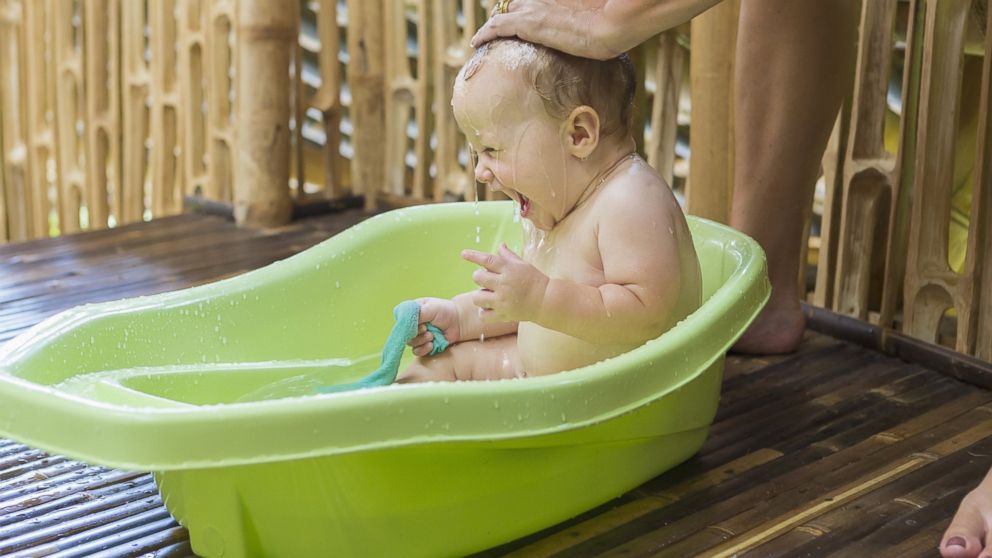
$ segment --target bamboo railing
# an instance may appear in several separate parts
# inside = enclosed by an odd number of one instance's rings
[[[363,196],[367,208],[494,195],[474,183],[469,154],[449,109],[453,78],[472,51],[467,41],[491,10],[492,0],[311,0],[298,3],[265,0],[0,0],[0,242],[123,224],[180,212],[184,199],[200,198],[227,205],[240,223],[265,226],[286,223],[294,206]],[[971,0],[876,0],[864,3],[855,87],[838,121],[824,157],[824,192],[811,258],[817,262],[817,278],[808,298],[812,303],[992,361],[992,259],[984,242],[992,240],[989,132],[990,42],[977,43],[967,30],[976,23]],[[638,142],[649,162],[673,184],[685,183],[686,157],[676,157],[680,97],[692,85],[692,157],[685,192],[689,212],[726,221],[732,199],[733,147],[732,67],[738,0],[730,0],[692,21],[693,55],[687,63],[686,28],[669,31],[642,45],[632,57],[643,76],[638,112],[645,134]],[[952,217],[952,203],[963,151],[975,154],[969,213]],[[949,264],[948,230],[967,235],[959,265]]]
[[[966,32],[969,25],[987,27],[988,21],[975,21],[971,0],[915,0],[901,4],[895,0],[863,2],[860,48],[850,115],[840,120],[824,165],[841,179],[829,181],[822,223],[821,263],[812,302],[933,343],[945,340],[958,351],[992,361],[992,256],[988,248],[992,191],[989,174],[992,153],[989,149],[989,88],[992,42],[979,43]],[[949,254],[952,202],[964,165],[956,155],[962,153],[973,159],[974,176],[966,187],[971,195],[964,260],[959,269],[953,269]],[[896,43],[902,45],[900,116],[894,151],[885,145],[887,95]],[[968,121],[977,121],[977,142],[966,133]],[[905,39],[894,36],[893,29],[906,27]]]

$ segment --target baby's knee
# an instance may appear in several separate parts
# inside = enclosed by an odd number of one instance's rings
[[[443,353],[439,355],[424,357],[419,357],[408,365],[397,377],[397,383],[413,383],[435,381],[454,381],[457,379],[450,359]]]

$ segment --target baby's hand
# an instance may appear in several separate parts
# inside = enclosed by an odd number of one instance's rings
[[[473,303],[480,308],[480,317],[483,322],[526,321],[536,321],[549,280],[547,276],[502,244],[497,253],[493,254],[471,250],[463,250],[462,257],[483,267],[473,273],[473,280],[482,288],[473,295]]]
[[[422,298],[417,300],[420,307],[418,334],[410,340],[407,344],[413,348],[413,353],[420,358],[430,353],[432,349],[433,334],[427,331],[425,324],[429,322],[440,329],[449,343],[454,343],[460,341],[460,322],[456,304],[452,300],[436,298]]]

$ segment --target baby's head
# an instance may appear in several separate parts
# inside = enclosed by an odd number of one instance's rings
[[[605,61],[580,58],[514,39],[501,39],[483,45],[463,67],[456,78],[452,103],[458,124],[479,156],[475,171],[477,180],[506,193],[520,204],[523,215],[543,229],[549,229],[570,212],[598,170],[613,163],[618,153],[632,150],[631,113],[636,80],[632,66],[626,56]]]

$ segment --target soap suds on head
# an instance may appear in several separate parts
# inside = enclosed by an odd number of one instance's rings
[[[522,65],[530,65],[537,61],[538,52],[534,45],[528,43],[515,41],[501,43],[499,47],[492,54],[503,66],[506,70],[514,71]]]
[[[485,44],[472,55],[458,73],[455,82],[455,93],[459,90],[459,83],[463,84],[467,80],[472,78],[481,68],[487,59],[493,59],[507,71],[515,71],[521,68],[525,68],[536,63],[539,58],[539,49],[533,44],[517,40],[510,40],[504,39]]]

